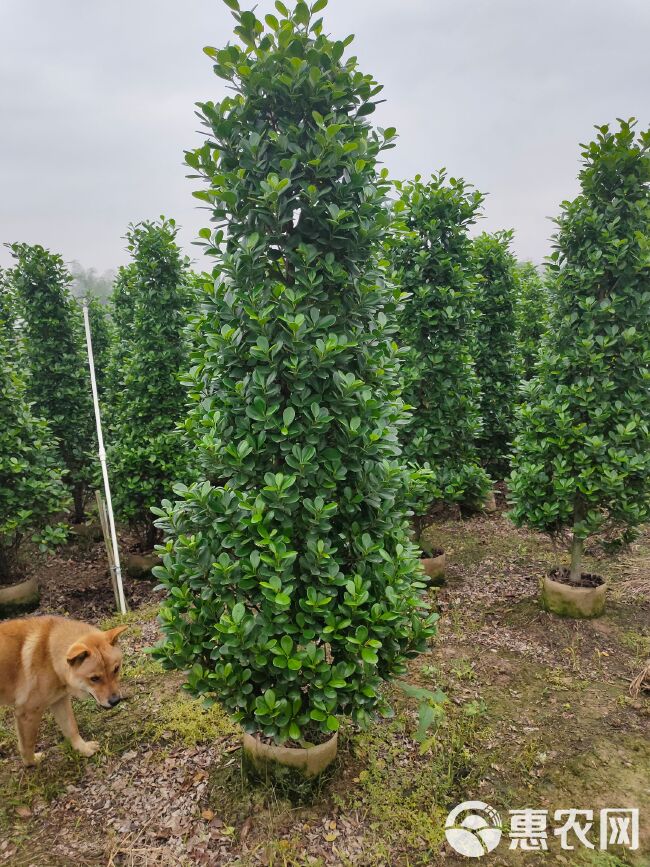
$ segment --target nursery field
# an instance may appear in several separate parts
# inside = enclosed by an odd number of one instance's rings
[[[650,827],[643,807],[650,802],[650,696],[630,694],[630,684],[650,657],[650,534],[613,560],[587,548],[585,563],[612,582],[606,615],[594,620],[567,620],[540,611],[537,599],[539,578],[554,561],[546,537],[512,527],[500,513],[462,520],[450,515],[429,526],[424,533],[447,550],[449,565],[446,586],[431,590],[440,613],[439,631],[426,652],[410,664],[409,682],[447,693],[443,719],[424,748],[414,740],[418,708],[399,689],[390,686],[396,716],[364,732],[344,723],[336,768],[317,793],[287,796],[277,788],[249,787],[241,771],[239,732],[219,708],[205,709],[181,691],[182,675],[166,673],[145,653],[158,639],[156,595],[150,582],[129,582],[126,590],[134,609],[124,618],[111,617],[112,603],[100,544],[77,543],[34,565],[44,585],[41,613],[66,613],[98,622],[129,623],[124,637],[126,701],[108,713],[89,703],[76,705],[82,735],[101,741],[102,750],[90,760],[82,759],[60,740],[51,720],[42,728],[39,747],[46,755],[38,770],[25,771],[17,758],[9,708],[0,709],[0,863],[19,867],[57,865],[389,865],[462,864],[469,860],[453,853],[444,837],[444,817],[458,802],[479,799],[498,809],[505,823],[501,845],[480,862],[495,865],[547,864],[616,867],[650,864]],[[624,849],[563,851],[550,830],[546,854],[508,849],[508,810],[594,809],[627,806],[641,807],[640,848],[634,852]]]
[[[19,240],[8,243],[12,264],[0,274],[0,612],[56,614],[84,622],[22,621],[0,626],[0,866],[31,867],[218,867],[410,867],[473,862],[507,866],[650,867],[650,132],[633,117],[600,124],[580,152],[578,196],[559,204],[547,263],[517,261],[512,228],[474,233],[490,199],[470,181],[443,169],[393,178],[384,154],[399,146],[397,127],[375,125],[384,86],[347,50],[355,37],[331,37],[321,16],[328,0],[281,2],[265,17],[224,0],[234,19],[234,41],[206,47],[220,100],[197,103],[202,139],[184,158],[207,221],[196,239],[210,265],[202,272],[183,250],[175,218],[140,219],[125,230],[127,261],[119,267],[106,305],[87,287],[82,299],[62,253]],[[125,599],[92,515],[95,503],[113,564],[119,551],[126,574]],[[76,710],[81,737],[70,712],[70,698],[89,695]]]

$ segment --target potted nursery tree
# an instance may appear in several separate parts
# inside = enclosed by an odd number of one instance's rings
[[[19,343],[13,321],[13,306],[8,284],[2,281],[0,285],[0,617],[10,616],[37,607],[39,599],[38,583],[35,577],[26,577],[20,558],[20,548],[26,537],[41,541],[57,539],[57,529],[45,526],[66,504],[67,496],[56,461],[57,454],[46,421],[35,417],[27,400],[25,382],[21,373]]]
[[[512,232],[501,231],[493,234],[483,233],[474,240],[473,247],[476,273],[479,278],[476,295],[476,315],[473,353],[479,380],[481,398],[479,406],[483,424],[477,443],[483,464],[494,479],[503,479],[508,471],[508,458],[513,432],[514,409],[517,403],[520,374],[517,358],[516,305],[517,289],[514,257],[510,251]]]
[[[195,406],[185,427],[203,464],[200,482],[176,487],[177,503],[163,502],[159,524],[167,534],[162,566],[154,570],[169,594],[160,614],[166,638],[157,655],[170,667],[188,670],[188,689],[219,701],[246,731],[245,755],[256,766],[293,761],[307,774],[317,773],[334,755],[341,717],[349,715],[361,725],[386,706],[380,683],[404,672],[406,659],[424,647],[436,617],[426,607],[416,553],[409,541],[404,491],[409,473],[398,464],[397,426],[405,420],[399,381],[399,350],[394,340],[400,293],[387,286],[378,254],[388,221],[384,204],[388,183],[376,164],[396,131],[375,131],[368,122],[381,89],[371,76],[359,72],[355,58],[343,59],[347,43],[328,39],[316,14],[327,2],[297,3],[291,12],[278,1],[279,17],[268,15],[265,28],[252,12],[240,12],[236,0],[230,0],[242,45],[204,49],[234,92],[220,103],[200,105],[208,140],[186,160],[208,187],[195,195],[210,204],[216,228],[201,233],[217,262],[211,279],[202,285],[202,334],[195,333],[191,391]]]
[[[71,276],[59,255],[50,252],[39,245],[14,244],[9,246],[17,264],[7,273],[15,294],[20,318],[25,361],[30,374],[27,380],[27,399],[34,404],[34,413],[46,420],[57,445],[59,460],[65,471],[64,479],[70,487],[74,502],[74,521],[77,525],[85,520],[85,503],[87,488],[93,474],[92,449],[96,448],[94,422],[88,371],[84,350],[81,312],[70,292]]]
[[[555,537],[571,530],[571,566],[558,568],[544,580],[542,599],[544,606],[557,613],[575,617],[595,616],[603,611],[605,588],[603,580],[582,571],[585,539],[602,530],[627,542],[636,528],[650,517],[650,265],[648,241],[650,234],[650,131],[635,135],[633,122],[621,122],[618,131],[599,126],[597,139],[584,148],[580,196],[563,204],[551,262],[553,278],[549,329],[542,345],[536,375],[526,387],[526,402],[521,409],[511,477],[512,517],[515,523],[544,531]]]
[[[143,222],[130,227],[127,236],[128,248],[134,258],[131,265],[120,270],[113,298],[116,337],[112,343],[113,358],[110,365],[108,394],[110,443],[108,454],[114,489],[113,499],[116,513],[138,531],[141,553],[132,554],[126,564],[132,578],[148,574],[157,557],[151,552],[159,537],[150,508],[171,494],[173,482],[188,478],[188,453],[176,424],[183,418],[187,397],[180,376],[189,363],[184,331],[188,299],[187,264],[176,242],[177,229],[174,221],[161,218],[160,222]]]
[[[396,279],[409,297],[399,318],[399,341],[409,349],[404,369],[404,397],[412,412],[410,422],[401,428],[400,438],[405,458],[417,467],[430,470],[414,488],[413,508],[416,514],[415,526],[420,539],[422,518],[437,503],[457,504],[472,508],[480,508],[491,490],[492,482],[480,464],[476,443],[481,427],[479,411],[480,392],[471,353],[474,295],[476,287],[468,229],[475,221],[483,200],[482,193],[473,190],[462,179],[448,178],[442,170],[425,183],[419,175],[413,181],[396,183],[398,197],[393,206],[394,218],[388,249]],[[428,551],[423,563],[426,574],[433,579],[441,577],[445,570],[444,551],[437,549]]]

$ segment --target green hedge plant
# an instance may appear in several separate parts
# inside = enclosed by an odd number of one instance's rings
[[[108,374],[113,342],[113,326],[107,308],[97,297],[92,296],[87,298],[89,321],[91,332],[95,371],[99,398],[103,402],[107,396]]]
[[[570,580],[579,582],[585,540],[596,533],[608,531],[610,538],[628,539],[635,529],[650,517],[650,132],[635,133],[634,122],[620,122],[619,128],[599,127],[596,139],[584,147],[580,196],[562,205],[551,263],[553,281],[548,336],[543,342],[537,374],[526,387],[526,401],[521,410],[511,478],[512,516],[514,522],[558,536],[572,532]]]
[[[95,429],[81,310],[70,292],[71,277],[61,258],[38,245],[13,244],[10,248],[16,263],[9,273],[9,278],[16,297],[20,319],[23,354],[29,373],[27,380],[27,394],[37,416],[46,420],[57,443],[61,462],[66,470],[65,479],[72,491],[74,502],[74,520],[79,523],[85,519],[84,505],[88,486],[93,474],[93,453],[96,448]]]
[[[186,392],[179,378],[188,362],[184,333],[188,295],[186,280],[187,262],[176,242],[177,229],[174,221],[162,218],[158,221],[139,223],[128,228],[127,243],[133,259],[130,267],[121,269],[113,301],[115,314],[114,359],[111,366],[108,415],[109,421],[109,441],[108,456],[116,514],[138,530],[143,550],[151,550],[158,537],[151,508],[172,493],[172,483],[187,477],[188,453],[177,425],[185,416]]]
[[[518,263],[516,269],[516,329],[518,349],[518,359],[521,375],[527,382],[534,374],[542,337],[546,329],[550,303],[548,288],[540,271],[531,261]]]
[[[121,376],[121,370],[131,351],[134,313],[132,287],[135,274],[135,263],[131,262],[118,269],[109,299],[108,309],[112,326],[112,336],[107,365],[107,372],[105,384],[106,402],[112,406],[119,398],[122,387]]]
[[[21,352],[21,346],[20,335],[16,319],[17,309],[16,299],[10,272],[6,270],[0,269],[0,321],[4,336],[10,347],[14,349],[17,359],[17,353]]]
[[[433,471],[419,492],[414,509],[427,511],[433,500],[477,506],[483,502],[493,484],[480,464],[476,443],[481,427],[479,411],[480,392],[471,354],[475,285],[469,227],[476,221],[483,199],[482,193],[474,190],[461,179],[448,178],[443,170],[426,182],[418,175],[414,181],[396,183],[395,219],[389,246],[391,263],[402,289],[409,297],[399,318],[399,341],[409,349],[404,368],[405,400],[412,408],[411,421],[400,431],[405,459],[421,467],[428,467]]]
[[[68,495],[62,480],[62,472],[57,463],[57,451],[50,429],[45,421],[34,416],[27,395],[19,357],[16,352],[14,323],[9,315],[7,284],[0,286],[0,586],[14,583],[22,577],[19,558],[21,545],[26,539],[40,540],[48,531],[48,523],[66,506]]]
[[[481,390],[480,412],[484,426],[478,440],[478,445],[483,464],[495,479],[503,479],[509,468],[508,460],[513,432],[514,409],[519,398],[520,371],[517,358],[516,306],[517,288],[514,257],[509,249],[513,232],[504,231],[491,234],[483,233],[474,240],[473,246],[475,267],[478,278],[476,297],[476,314],[474,357]]]
[[[202,460],[205,476],[195,484],[175,488],[179,500],[162,504],[160,525],[167,533],[163,565],[155,570],[169,594],[161,613],[166,640],[159,653],[166,665],[187,671],[190,692],[219,701],[245,729],[283,742],[322,739],[336,731],[344,714],[363,724],[385,705],[381,683],[404,672],[406,659],[420,651],[433,631],[433,619],[422,600],[421,568],[409,539],[404,501],[408,475],[400,463],[397,428],[404,420],[395,332],[400,293],[387,284],[379,253],[388,221],[384,202],[389,183],[377,167],[380,154],[393,143],[394,129],[376,131],[368,124],[382,88],[344,53],[348,42],[328,38],[316,13],[326,5],[320,0],[311,8],[299,1],[291,12],[281,3],[265,23],[230,0],[240,44],[204,49],[233,95],[199,105],[208,136],[203,146],[187,155],[187,162],[207,186],[195,195],[211,207],[215,228],[200,233],[216,262],[211,281],[203,287],[204,330],[192,365],[194,408],[187,426]]]

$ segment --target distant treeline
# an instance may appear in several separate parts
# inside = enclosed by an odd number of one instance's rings
[[[113,269],[107,270],[100,274],[93,268],[86,269],[76,260],[72,260],[68,267],[73,279],[70,288],[73,295],[78,298],[89,296],[95,297],[103,304],[107,304],[111,294],[116,273]]]

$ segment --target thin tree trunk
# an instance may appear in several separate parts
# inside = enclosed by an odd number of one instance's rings
[[[144,551],[152,551],[158,539],[158,529],[152,521],[147,526],[145,535],[144,546]]]
[[[573,535],[571,547],[570,582],[580,584],[582,572],[582,559],[584,551],[584,538],[576,536],[576,527],[585,517],[587,512],[585,504],[581,498],[577,498],[574,505],[574,518]]]
[[[575,532],[574,533],[571,548],[570,581],[573,583],[580,583],[582,572],[582,557],[584,549],[584,539],[576,537]]]
[[[74,523],[83,523],[86,517],[84,508],[85,492],[85,486],[83,482],[76,482],[73,487],[74,509]]]
[[[13,583],[11,564],[11,559],[6,549],[0,545],[0,586],[6,586]]]

